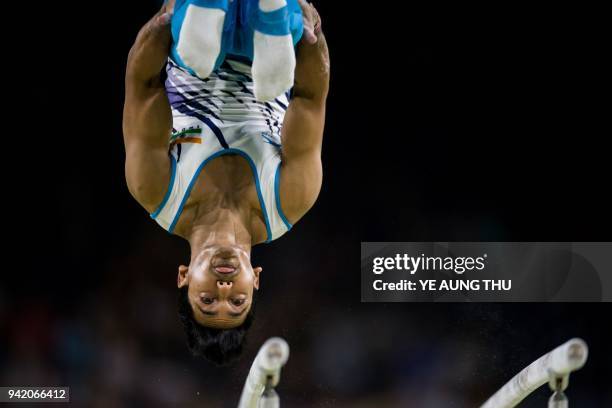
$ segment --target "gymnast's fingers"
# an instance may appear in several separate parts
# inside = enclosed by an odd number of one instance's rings
[[[144,78],[149,78],[156,77],[163,68],[166,62],[169,53],[172,40],[172,36],[170,28],[171,14],[167,12],[162,8],[157,14],[142,27],[130,52],[128,58],[128,72],[137,77]]]
[[[312,11],[313,15],[313,20],[314,30],[315,36],[319,34],[321,32],[322,24],[322,20],[319,13],[312,3],[308,3]]]
[[[305,0],[298,0],[300,7],[301,7],[304,19],[304,32],[303,37],[305,41],[309,44],[315,44],[317,41],[317,37],[315,33],[315,22],[312,8],[309,3]]]

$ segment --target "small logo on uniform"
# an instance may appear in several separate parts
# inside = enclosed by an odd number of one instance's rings
[[[171,147],[177,144],[192,143],[197,144],[201,144],[202,140],[202,128],[198,126],[194,127],[184,128],[179,131],[173,128],[172,134],[170,140]]]

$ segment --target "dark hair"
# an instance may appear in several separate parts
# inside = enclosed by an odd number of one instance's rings
[[[188,287],[186,286],[179,289],[179,318],[184,328],[187,338],[188,348],[194,356],[201,356],[219,366],[227,364],[235,360],[241,355],[246,338],[247,331],[251,326],[254,319],[254,302],[249,311],[243,324],[237,327],[230,329],[217,329],[204,326],[200,324],[195,320],[192,307],[188,298]]]

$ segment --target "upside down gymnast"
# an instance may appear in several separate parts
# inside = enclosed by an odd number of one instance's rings
[[[179,315],[186,332],[190,351],[217,364],[228,363],[239,356],[253,317],[253,294],[259,287],[262,268],[251,266],[250,255],[252,246],[279,238],[307,213],[318,197],[322,181],[321,153],[329,79],[329,56],[318,13],[312,5],[302,0],[170,0],[140,31],[128,57],[123,127],[126,156],[125,174],[130,193],[161,227],[189,241],[191,250],[190,263],[178,267]]]

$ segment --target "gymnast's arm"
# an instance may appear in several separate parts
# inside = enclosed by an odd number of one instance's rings
[[[169,15],[164,14],[166,5],[140,31],[128,57],[125,85],[125,100],[123,122],[124,142],[126,153],[125,175],[130,194],[149,212],[153,212],[161,202],[167,190],[170,177],[171,167],[168,151],[168,142],[172,127],[172,117],[171,110],[161,74],[166,63],[171,43],[171,36],[169,24]]]
[[[295,81],[292,98],[285,116],[282,132],[282,140],[283,144],[280,189],[282,208],[289,221],[293,223],[300,219],[314,204],[320,192],[322,181],[322,170],[321,155],[327,95],[329,87],[330,69],[329,54],[326,41],[321,31],[316,34],[316,41],[305,36],[297,46],[297,62],[295,74]],[[313,7],[300,0],[307,24],[315,22],[319,19],[318,14]]]

